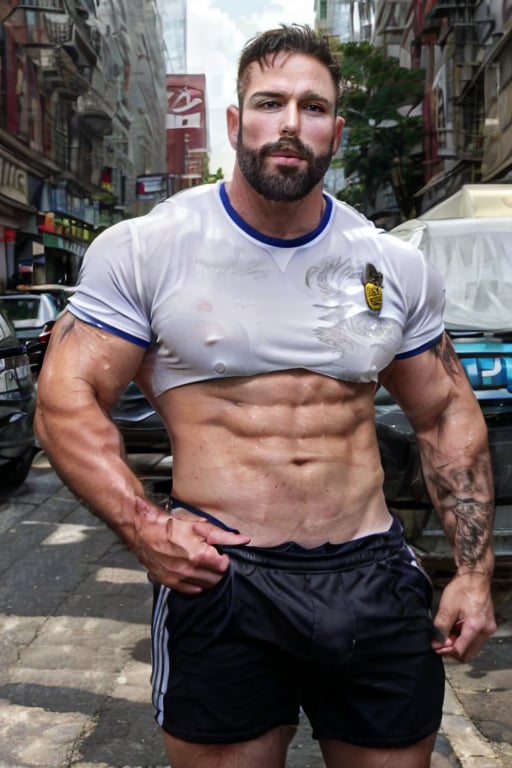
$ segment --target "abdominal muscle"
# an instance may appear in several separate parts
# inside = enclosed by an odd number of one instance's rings
[[[301,369],[249,377],[202,382],[169,390],[157,399],[157,405],[170,433],[173,447],[173,496],[215,516],[227,525],[249,536],[253,546],[272,546],[289,540],[310,548],[328,542],[338,543],[390,528],[390,518],[382,492],[383,475],[375,433],[373,403],[374,385],[346,383]]]

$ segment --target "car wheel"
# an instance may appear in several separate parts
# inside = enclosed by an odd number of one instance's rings
[[[7,462],[0,467],[0,488],[5,489],[11,489],[19,487],[25,480],[31,468],[34,455],[34,450],[31,446],[22,456]]]

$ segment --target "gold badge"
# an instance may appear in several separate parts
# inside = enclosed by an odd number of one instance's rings
[[[383,302],[383,274],[377,271],[373,264],[367,263],[365,270],[364,282],[365,298],[368,306],[371,311],[378,312],[381,310]]]

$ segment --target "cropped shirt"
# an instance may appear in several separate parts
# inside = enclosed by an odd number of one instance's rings
[[[436,344],[443,331],[444,290],[441,277],[417,249],[378,229],[354,209],[325,194],[326,207],[318,228],[294,240],[269,237],[251,228],[232,208],[223,182],[186,190],[157,205],[149,214],[117,223],[98,236],[88,249],[82,268],[78,288],[68,308],[79,319],[144,347],[143,380],[149,381],[154,397],[173,387],[212,379],[247,376],[299,368],[350,382],[372,382],[393,359],[415,355]]]

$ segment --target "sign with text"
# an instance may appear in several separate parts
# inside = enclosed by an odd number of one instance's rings
[[[160,174],[156,175],[150,175],[138,176],[136,180],[136,196],[137,200],[159,200],[165,198],[167,195],[167,174]]]
[[[167,78],[167,106],[166,123],[167,163],[168,173],[174,175],[182,175],[187,172],[188,161],[190,153],[196,150],[206,151],[207,141],[206,80],[205,75],[181,75],[169,74]]]

